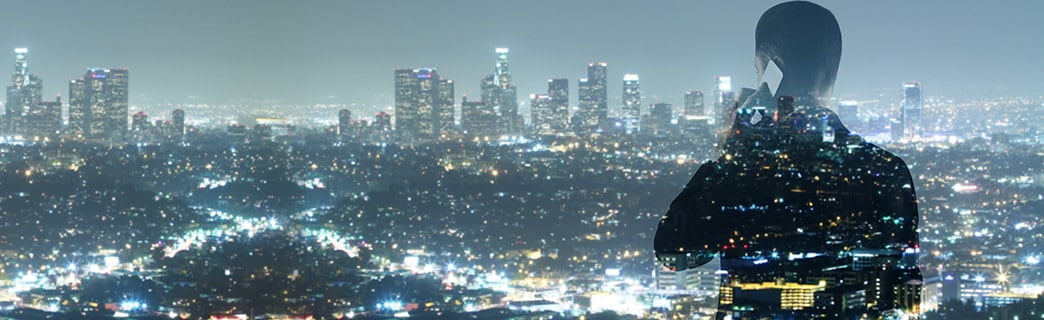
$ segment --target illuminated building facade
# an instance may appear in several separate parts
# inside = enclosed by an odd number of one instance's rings
[[[530,102],[534,132],[539,135],[552,135],[556,133],[553,127],[555,123],[553,106],[553,102],[550,96],[546,94],[532,94],[530,97]]]
[[[35,139],[56,135],[61,131],[61,113],[62,105],[61,98],[57,97],[54,101],[39,101],[24,117],[25,130],[24,131],[27,137],[32,137]]]
[[[462,99],[461,106],[461,123],[464,133],[470,136],[480,136],[484,137],[496,135],[497,116],[495,110],[484,101],[468,101],[466,96]]]
[[[75,135],[81,135],[86,131],[87,127],[86,117],[88,112],[84,103],[85,85],[84,79],[74,79],[69,81],[68,119],[68,123],[65,131]]]
[[[593,62],[588,64],[588,73],[586,78],[579,79],[578,83],[579,121],[581,121],[577,127],[584,133],[593,133],[608,126],[607,63],[603,62]]]
[[[685,93],[684,100],[684,116],[704,116],[704,95],[702,91],[696,90],[690,90]]]
[[[14,50],[15,56],[15,66],[11,82],[7,87],[7,98],[5,106],[4,115],[3,132],[9,134],[22,134],[26,133],[27,121],[28,114],[42,101],[42,80],[34,74],[29,74],[28,63],[28,48],[17,48]]]
[[[508,48],[496,48],[495,51],[497,57],[493,74],[490,74],[484,77],[481,82],[481,91],[482,101],[496,112],[498,118],[496,128],[497,134],[519,134],[524,121],[518,113],[518,107],[517,88],[513,85],[509,65],[508,56],[510,52]]]
[[[351,131],[350,129],[351,123],[352,118],[351,111],[347,109],[342,109],[338,111],[338,127],[337,125],[338,134],[342,136],[349,135]]]
[[[719,121],[723,123],[729,123],[728,120],[729,114],[735,100],[735,93],[732,91],[731,76],[716,76],[715,79],[716,84],[714,94],[715,110],[718,114]]]
[[[551,114],[547,117],[550,119],[550,129],[555,134],[562,134],[566,132],[568,128],[569,118],[569,90],[568,79],[560,78],[548,79],[548,94],[551,106],[550,110]]]
[[[900,106],[901,117],[900,118],[900,125],[903,131],[903,137],[908,138],[918,137],[923,133],[922,112],[923,108],[922,97],[922,89],[919,82],[907,82],[902,85],[902,100]]]
[[[640,93],[639,78],[637,74],[625,74],[623,80],[622,103],[623,101],[623,116],[626,128],[629,133],[637,130],[636,127],[641,117],[641,110]]]
[[[419,68],[417,69],[395,69],[395,102],[396,126],[400,139],[405,142],[414,142],[424,139],[434,139],[439,137],[443,132],[451,130],[454,124],[453,115],[453,80],[442,79],[434,68]]]
[[[185,111],[182,109],[176,109],[172,111],[173,128],[173,132],[175,136],[180,136],[185,134]]]
[[[129,73],[126,69],[89,68],[83,78],[83,92],[81,106],[75,106],[83,111],[84,136],[89,139],[102,141],[117,142],[123,138],[128,129],[128,105]],[[70,110],[75,108],[70,104]]]
[[[654,134],[662,134],[668,132],[671,127],[672,113],[672,105],[668,103],[657,103],[650,106],[650,111],[648,115],[648,125],[642,127],[644,131]]]

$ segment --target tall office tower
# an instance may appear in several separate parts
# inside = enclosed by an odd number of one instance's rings
[[[922,112],[922,91],[921,86],[917,81],[903,83],[902,89],[902,101],[900,105],[901,116],[900,120],[903,131],[903,136],[907,138],[918,137],[923,133]]]
[[[26,125],[26,116],[42,99],[42,81],[35,75],[28,73],[28,67],[27,58],[28,50],[25,48],[15,48],[15,67],[12,76],[11,84],[7,86],[7,98],[4,113],[4,132],[11,134],[19,134],[24,133]]]
[[[172,111],[173,127],[173,132],[175,136],[180,136],[185,134],[185,114],[184,110],[180,109],[176,109]]]
[[[84,98],[85,88],[85,81],[82,79],[74,79],[69,81],[68,121],[68,125],[65,131],[75,134],[81,134],[85,133],[87,127],[86,124],[86,106]]]
[[[338,111],[338,122],[337,131],[338,135],[344,136],[350,134],[351,118],[351,111],[347,109],[342,109]]]
[[[398,133],[404,140],[410,140],[415,139],[418,134],[419,110],[414,100],[418,89],[418,83],[414,69],[396,69],[394,73],[395,77],[395,103],[394,108],[395,118],[395,126]]]
[[[25,127],[24,133],[28,136],[39,138],[47,137],[52,135],[56,135],[61,129],[61,113],[62,105],[60,95],[53,101],[40,101],[26,114],[24,119]]]
[[[592,108],[591,118],[588,123],[593,129],[602,129],[608,127],[608,111],[607,80],[607,64],[603,62],[592,63],[588,64],[588,73],[590,96],[591,100],[589,102]]]
[[[569,122],[569,99],[568,78],[548,79],[548,95],[551,100],[551,130],[556,134],[562,134],[567,131]]]
[[[461,123],[463,131],[468,135],[473,136],[491,136],[496,134],[496,129],[497,115],[494,109],[484,101],[468,101],[466,96],[462,98],[461,109]]]
[[[144,111],[140,111],[132,115],[131,128],[130,130],[136,134],[147,130],[149,125],[148,116]]]
[[[555,118],[553,102],[552,98],[546,94],[532,94],[530,98],[533,128],[535,133],[539,135],[553,135],[557,133],[554,127]]]
[[[704,96],[702,91],[694,90],[690,90],[685,93],[684,100],[684,116],[704,116]]]
[[[658,103],[650,106],[649,119],[650,132],[654,134],[661,134],[667,132],[671,126],[672,106],[668,103]]]
[[[417,69],[395,69],[395,100],[396,128],[401,139],[406,142],[413,142],[419,139],[437,138],[445,122],[452,128],[453,118],[452,107],[453,81],[441,79],[434,68],[419,68]],[[448,114],[448,120],[443,118]],[[447,114],[446,109],[450,109]]]
[[[413,70],[413,76],[416,82],[417,87],[413,90],[414,94],[411,101],[417,113],[414,128],[418,137],[430,138],[436,134],[435,129],[437,105],[440,101],[439,77],[436,71],[430,68],[422,68]]]
[[[857,101],[841,101],[838,106],[837,112],[843,124],[850,126],[854,126],[858,127],[859,123],[858,113],[859,105]]]
[[[433,135],[438,136],[441,134],[455,132],[454,109],[454,81],[447,79],[439,79],[438,84],[437,102],[433,111]]]
[[[592,118],[594,118],[594,99],[591,80],[587,77],[578,79],[578,107],[573,116],[572,123],[573,128],[576,133],[580,134],[589,132],[592,125]]]
[[[390,132],[392,129],[391,115],[385,112],[381,111],[375,115],[374,126],[379,133]]]
[[[497,133],[504,134],[515,134],[520,133],[523,123],[522,117],[518,113],[518,109],[517,88],[513,85],[509,67],[508,56],[509,52],[509,48],[496,48],[495,51],[497,58],[493,74],[488,75],[483,78],[481,89],[483,102],[489,107],[493,108],[497,114],[498,118],[497,125]]]
[[[120,141],[128,129],[128,86],[129,74],[127,69],[89,68],[83,78],[84,84],[83,100],[84,108],[85,136],[91,139],[115,142]]]
[[[482,78],[480,88],[481,92],[480,96],[481,100],[499,113],[499,108],[500,100],[502,97],[499,93],[500,91],[495,80],[495,75],[489,74]]]
[[[495,83],[499,86],[504,87],[511,86],[511,75],[509,69],[508,58],[509,48],[496,48],[495,52],[497,55],[497,59],[495,67]]]
[[[723,123],[729,123],[728,120],[731,115],[729,114],[735,99],[735,95],[732,91],[731,80],[731,76],[715,76],[716,83],[714,100],[715,102],[715,110],[718,114],[718,119]]]
[[[623,104],[623,117],[625,124],[625,129],[629,132],[634,132],[641,115],[639,78],[637,74],[625,74],[623,80],[622,100]]]

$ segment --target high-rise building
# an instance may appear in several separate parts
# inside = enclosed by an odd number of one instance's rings
[[[131,127],[131,131],[136,133],[146,131],[149,125],[148,116],[144,111],[140,111],[132,115]]]
[[[86,113],[87,115],[86,105],[84,101],[85,87],[85,83],[84,79],[74,79],[69,81],[68,121],[68,125],[65,131],[75,134],[82,134],[86,132]]]
[[[509,52],[509,48],[496,48],[495,51],[497,58],[493,74],[489,74],[482,79],[481,86],[481,97],[486,106],[493,109],[496,113],[498,118],[496,132],[500,134],[515,134],[520,133],[523,123],[523,119],[518,113],[518,109],[517,88],[513,85],[509,67],[508,56]]]
[[[649,127],[647,131],[656,134],[661,134],[668,131],[671,126],[672,112],[672,105],[668,103],[657,103],[650,106],[650,110],[648,118]]]
[[[498,105],[500,104],[500,99],[503,97],[499,94],[500,90],[496,84],[495,75],[489,74],[482,78],[480,87],[481,91],[481,101],[485,103],[496,110]]]
[[[453,127],[453,84],[452,80],[441,79],[434,68],[419,68],[417,69],[395,69],[395,100],[396,128],[402,140],[408,142],[413,142],[419,139],[430,139],[438,137],[442,130]]]
[[[551,108],[550,112],[551,130],[556,134],[562,134],[567,131],[569,122],[569,92],[568,79],[560,78],[548,80],[548,95],[550,98]]]
[[[719,121],[723,123],[729,123],[730,112],[735,99],[735,94],[732,90],[731,81],[731,76],[715,76],[716,83],[714,100],[715,102],[715,112],[717,112]]]
[[[484,101],[468,101],[466,96],[462,98],[461,109],[461,123],[463,131],[468,135],[473,136],[491,136],[496,134],[497,115],[494,109]]]
[[[583,126],[588,132],[593,132],[608,126],[607,63],[603,62],[593,62],[588,64],[588,74],[586,78],[581,79],[579,89],[584,92],[579,94],[579,104],[584,116],[585,116]]]
[[[859,103],[856,101],[851,101],[847,100],[839,102],[837,113],[843,123],[848,126],[858,126],[859,122],[858,114],[859,108]]]
[[[351,119],[351,111],[347,109],[342,109],[338,111],[338,122],[337,131],[338,135],[346,136],[350,134]]]
[[[83,78],[84,84],[83,99],[84,109],[85,136],[90,139],[103,140],[113,142],[121,140],[128,129],[128,86],[129,74],[127,69],[89,68]]]
[[[176,109],[172,111],[173,133],[176,136],[180,136],[185,134],[185,113],[183,109]]]
[[[684,116],[704,116],[704,96],[702,91],[696,90],[690,90],[685,93],[684,100]]]
[[[504,87],[511,86],[512,82],[511,79],[511,75],[509,69],[508,58],[509,48],[496,48],[495,52],[497,55],[497,59],[495,69],[495,84],[499,86]]]
[[[7,97],[4,114],[3,132],[10,134],[21,134],[25,133],[26,127],[26,118],[33,108],[42,101],[42,81],[35,74],[29,74],[27,59],[28,52],[27,48],[15,48],[15,67],[12,77],[11,84],[7,86]]]
[[[623,104],[623,117],[626,129],[629,132],[634,132],[641,115],[639,78],[637,74],[625,74],[623,80],[622,100]]]
[[[37,138],[42,138],[58,134],[61,128],[61,111],[62,107],[61,98],[60,96],[53,101],[39,101],[25,116],[24,120],[25,128],[24,132],[27,136],[31,136]]]
[[[455,131],[454,108],[454,81],[447,79],[440,79],[438,82],[438,91],[437,102],[434,106],[433,115],[433,135],[437,135],[448,133]]]
[[[376,131],[380,133],[390,132],[392,129],[391,115],[385,112],[381,111],[375,115],[374,126]]]
[[[396,69],[394,73],[395,77],[395,103],[394,107],[395,119],[395,127],[399,134],[404,140],[409,139],[413,139],[418,133],[418,124],[420,116],[417,104],[415,102],[415,97],[418,93],[417,77],[413,69]]]
[[[573,116],[572,123],[575,132],[579,134],[589,131],[593,111],[592,100],[594,100],[591,82],[589,78],[586,77],[578,79],[578,107]]]
[[[917,81],[903,83],[902,88],[902,101],[900,105],[901,116],[900,119],[904,137],[909,138],[920,136],[923,132],[922,113],[922,90],[921,86]]]
[[[533,127],[536,134],[541,135],[552,135],[557,133],[554,127],[554,119],[553,100],[548,94],[532,94],[530,97],[530,101]]]

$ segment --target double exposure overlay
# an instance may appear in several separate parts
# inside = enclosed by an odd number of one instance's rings
[[[505,319],[1040,319],[1044,313],[1044,268],[1041,264],[1044,214],[1044,96],[1036,80],[1044,77],[1040,59],[1043,3],[735,1],[325,1],[59,1],[5,1],[0,18],[0,72],[4,72],[0,110],[0,319]]]
[[[781,66],[783,76],[774,98],[766,83],[758,90],[746,89],[741,93],[732,126],[726,130],[720,158],[703,164],[673,202],[658,228],[655,240],[657,257],[668,269],[682,270],[707,263],[719,253],[724,272],[719,305],[720,312],[743,317],[772,316],[786,311],[806,318],[818,314],[854,317],[868,312],[876,316],[884,311],[910,312],[919,306],[922,280],[916,261],[920,248],[916,231],[918,219],[917,200],[911,175],[902,159],[854,135],[824,103],[831,92],[841,53],[840,31],[832,13],[817,5],[805,2],[788,2],[769,9],[757,23],[757,70],[763,73],[769,61]],[[817,305],[815,300],[788,296],[788,291],[833,301]]]

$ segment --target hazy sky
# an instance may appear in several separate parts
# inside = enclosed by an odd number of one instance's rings
[[[80,77],[89,66],[130,68],[132,104],[187,101],[187,96],[202,96],[210,103],[250,99],[276,99],[287,102],[392,103],[393,68],[435,66],[444,77],[456,80],[456,95],[477,96],[480,77],[493,71],[495,46],[511,48],[511,68],[521,98],[545,90],[548,77],[570,78],[571,100],[575,101],[577,78],[585,75],[588,61],[608,61],[610,106],[618,106],[623,73],[639,73],[646,104],[657,102],[653,95],[680,105],[684,89],[712,89],[714,74],[733,75],[733,87],[754,86],[753,33],[759,15],[778,1],[186,1],[4,1],[0,13],[0,51],[0,73],[13,71],[13,48],[24,45],[30,49],[30,71],[43,77],[45,95],[67,94],[67,80]],[[957,94],[981,89],[1040,94],[1044,83],[1044,18],[1044,1],[819,1],[837,16],[845,39],[836,94],[898,88],[902,81],[921,80],[927,94]]]

